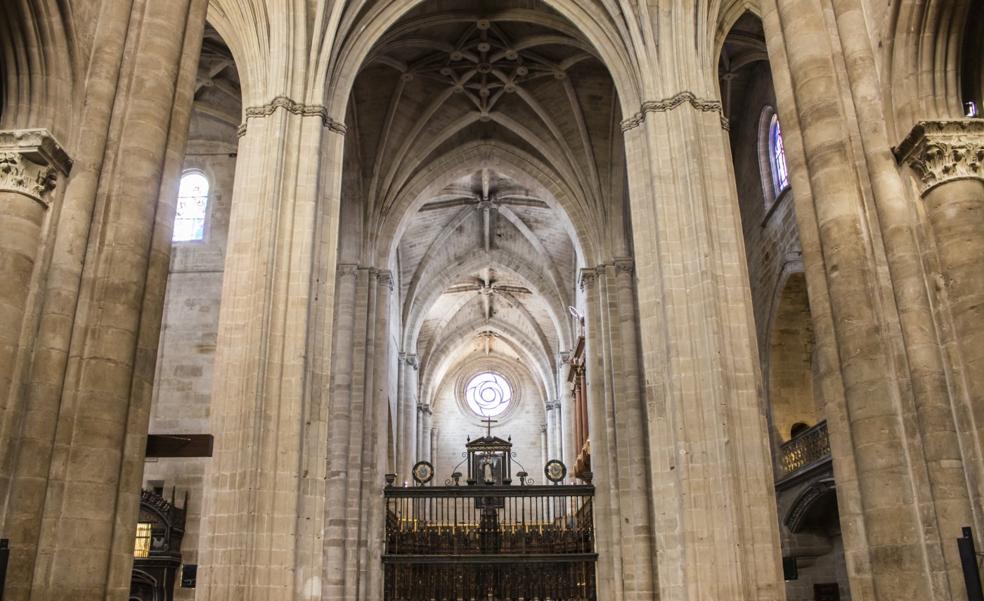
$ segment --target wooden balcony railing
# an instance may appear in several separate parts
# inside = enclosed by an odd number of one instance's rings
[[[827,421],[822,421],[781,445],[780,450],[780,479],[829,458],[830,452],[827,425]]]

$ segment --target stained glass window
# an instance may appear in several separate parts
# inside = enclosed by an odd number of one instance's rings
[[[176,242],[191,241],[199,241],[204,239],[204,231],[209,189],[209,182],[203,174],[194,171],[185,173],[180,180],[176,215],[174,223],[172,240]]]
[[[769,141],[770,157],[772,168],[774,191],[777,196],[789,186],[789,177],[781,129],[777,117],[773,115],[770,127],[769,136]]]
[[[484,417],[494,417],[503,413],[508,407],[512,399],[512,392],[511,387],[507,380],[495,372],[485,372],[473,376],[466,386],[465,397],[469,408],[477,415]]]

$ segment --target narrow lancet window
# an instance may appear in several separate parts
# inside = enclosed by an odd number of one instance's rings
[[[194,171],[184,173],[180,181],[177,205],[177,210],[174,224],[172,240],[176,242],[199,241],[204,240],[205,225],[209,188],[209,183],[207,179],[202,173]]]
[[[782,134],[780,126],[777,117],[773,115],[770,127],[769,136],[769,146],[773,180],[774,191],[777,198],[789,185],[789,178]]]

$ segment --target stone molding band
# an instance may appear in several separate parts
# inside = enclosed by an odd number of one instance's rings
[[[387,287],[391,292],[393,289],[393,279],[392,272],[387,269],[381,269],[369,266],[365,266],[352,263],[339,263],[336,267],[336,277],[341,278],[355,276],[358,272],[363,271],[368,272],[369,279],[375,279],[379,285]]]
[[[639,112],[621,121],[621,131],[626,132],[642,124],[648,113],[657,112],[666,112],[671,111],[685,103],[689,103],[694,109],[703,112],[718,112],[722,129],[729,130],[728,120],[724,115],[721,101],[700,98],[690,91],[682,91],[668,98],[652,101],[643,101]]]
[[[583,290],[593,288],[596,277],[607,274],[610,267],[616,275],[621,273],[630,274],[634,272],[634,259],[630,257],[618,257],[607,263],[602,263],[595,267],[588,267],[580,269],[578,276],[580,289]]]
[[[277,96],[267,104],[254,107],[247,107],[244,112],[244,121],[237,131],[239,138],[245,135],[249,118],[263,118],[273,115],[277,109],[283,109],[290,113],[304,117],[316,116],[320,118],[324,127],[335,133],[345,135],[347,129],[345,125],[329,116],[327,108],[322,105],[308,105],[297,102],[285,96]]]
[[[924,195],[937,186],[950,181],[961,179],[984,179],[984,119],[954,119],[952,120],[922,121],[917,123],[903,141],[893,151],[899,164],[907,164],[917,177],[921,194]]]
[[[45,208],[49,207],[51,202],[50,192],[55,188],[59,175],[67,175],[71,169],[72,161],[47,129],[23,129],[0,131],[0,191],[7,191],[22,194],[41,204]]]

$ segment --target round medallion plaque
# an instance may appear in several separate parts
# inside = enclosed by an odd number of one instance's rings
[[[546,478],[551,482],[558,483],[564,479],[567,473],[567,469],[565,465],[562,461],[555,459],[546,462],[544,472]]]
[[[434,470],[432,464],[426,461],[418,461],[412,469],[412,478],[419,484],[425,484],[431,481],[434,474]]]

